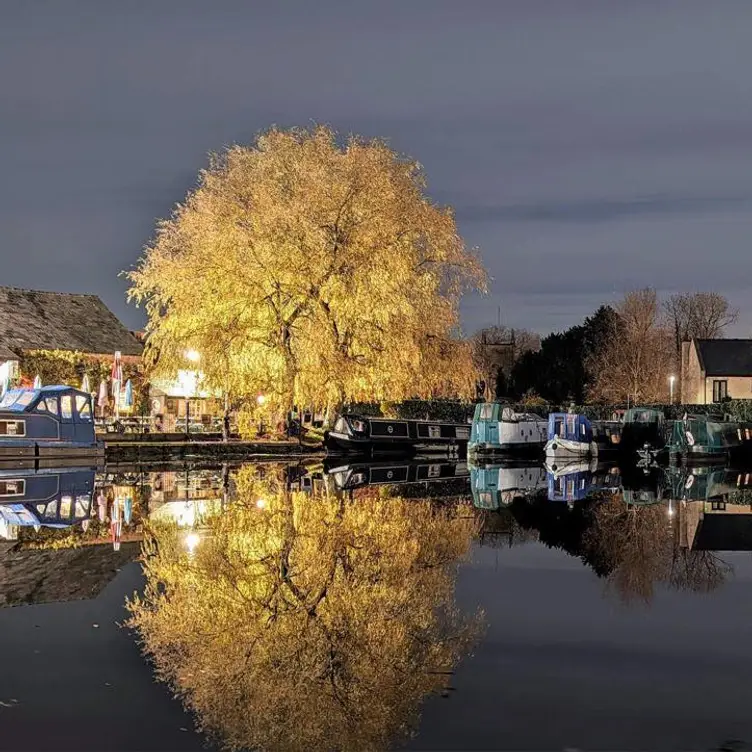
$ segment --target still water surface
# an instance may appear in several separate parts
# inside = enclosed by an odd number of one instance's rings
[[[0,565],[0,618],[3,652],[0,676],[0,749],[200,749],[225,743],[274,749],[746,749],[751,741],[752,522],[747,473],[729,469],[672,472],[652,470],[627,478],[615,468],[580,467],[549,474],[544,468],[408,463],[354,466],[251,465],[216,468],[141,468],[48,470],[59,490],[43,503],[4,504]],[[31,492],[41,473],[16,471]]]

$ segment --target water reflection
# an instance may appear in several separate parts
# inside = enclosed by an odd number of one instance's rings
[[[209,467],[40,468],[35,465],[0,469],[0,530],[5,582],[0,603],[8,605],[94,596],[123,563],[142,555],[148,586],[131,604],[132,619],[159,678],[171,686],[208,734],[237,747],[280,749],[383,748],[411,731],[425,696],[446,690],[455,667],[476,639],[483,623],[477,614],[461,614],[454,602],[455,571],[472,546],[515,546],[535,543],[566,551],[603,579],[606,592],[626,603],[649,603],[661,588],[694,592],[712,592],[734,574],[721,552],[752,550],[752,472],[730,468],[637,467],[626,471],[612,465],[582,464],[560,467],[507,463],[479,465],[416,459],[410,462],[267,464]]]
[[[288,489],[283,469],[244,468],[236,476],[236,499],[225,511],[204,516],[191,541],[177,525],[150,523],[145,559],[146,592],[131,603],[132,621],[159,674],[192,709],[202,729],[234,747],[273,749],[381,749],[413,727],[418,707],[425,695],[442,689],[477,631],[478,619],[463,617],[453,604],[455,565],[468,552],[476,520],[460,507],[431,505],[366,488],[355,496],[326,493],[314,496]]]

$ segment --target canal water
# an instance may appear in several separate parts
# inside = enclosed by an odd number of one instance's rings
[[[752,674],[752,514],[749,472],[730,467],[701,470],[643,468],[626,475],[614,467],[469,466],[431,461],[355,464],[329,463],[93,468],[1,469],[0,488],[22,500],[3,498],[0,547],[0,750],[195,750],[230,746],[276,750],[751,749],[750,678]]]

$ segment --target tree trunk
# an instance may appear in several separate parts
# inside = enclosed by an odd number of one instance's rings
[[[222,439],[226,444],[230,438],[230,417],[229,394],[225,391],[224,398],[224,403],[222,427]]]

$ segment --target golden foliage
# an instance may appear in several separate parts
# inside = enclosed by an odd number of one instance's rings
[[[381,749],[410,730],[424,695],[442,688],[451,669],[468,647],[478,621],[461,619],[453,603],[454,566],[469,548],[474,522],[455,509],[441,509],[419,500],[311,496],[286,491],[278,475],[244,469],[237,475],[238,500],[221,515],[206,520],[203,539],[192,555],[186,552],[177,528],[156,529],[145,559],[147,584],[144,596],[131,602],[131,625],[139,629],[145,651],[153,658],[159,678],[169,683],[195,715],[199,727],[230,747],[269,750],[310,750]]]
[[[486,276],[476,255],[465,249],[450,211],[433,205],[424,193],[425,181],[420,165],[399,156],[382,142],[351,137],[343,145],[326,126],[311,130],[269,131],[259,136],[253,146],[234,146],[212,159],[195,189],[158,228],[156,239],[131,274],[130,298],[146,305],[150,348],[158,354],[158,369],[174,373],[186,348],[198,349],[208,386],[238,395],[266,394],[277,408],[297,404],[336,405],[344,400],[395,399],[454,391],[469,395],[475,378],[468,345],[456,338],[459,296],[468,288],[484,288]]]

